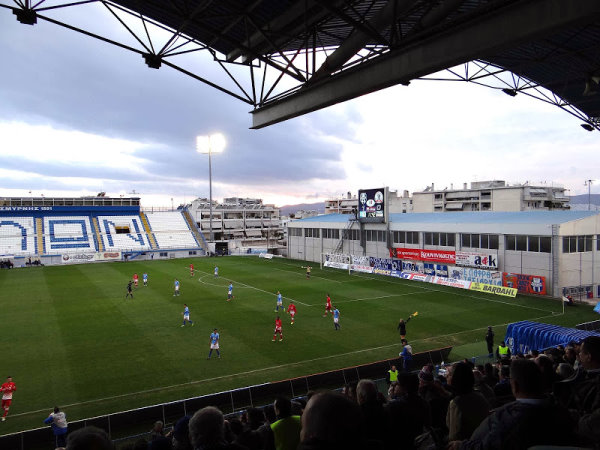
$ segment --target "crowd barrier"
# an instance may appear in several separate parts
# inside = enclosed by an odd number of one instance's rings
[[[292,398],[302,397],[312,390],[339,388],[348,383],[353,383],[365,378],[378,379],[385,377],[392,364],[401,367],[400,361],[395,358],[369,364],[252,386],[166,403],[101,416],[77,421],[69,422],[69,432],[92,425],[106,430],[112,439],[116,441],[150,430],[156,420],[160,420],[168,426],[173,424],[180,418],[188,414],[192,414],[205,406],[215,406],[222,410],[225,415],[242,411],[250,407],[260,407],[271,403],[277,395],[283,395]],[[0,448],[4,450],[47,450],[54,442],[50,426],[0,436]],[[447,360],[452,347],[446,347],[413,355],[412,368],[416,370],[429,363],[436,365]],[[41,422],[46,417],[39,417]],[[64,411],[69,414],[67,407]]]

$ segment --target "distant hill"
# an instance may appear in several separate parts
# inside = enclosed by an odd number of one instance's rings
[[[588,199],[588,195],[586,194],[580,194],[582,195],[578,195],[572,196],[570,198],[570,203],[573,204],[581,204],[588,205],[588,200],[592,205],[596,205],[600,206],[600,194],[591,194],[589,197],[589,201]]]
[[[310,211],[311,210],[315,210],[319,213],[325,213],[325,206],[324,202],[317,202],[315,203],[307,203],[292,205],[286,205],[280,207],[280,215],[288,215],[296,212],[300,210]]]

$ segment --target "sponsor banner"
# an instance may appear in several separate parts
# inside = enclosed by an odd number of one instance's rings
[[[404,272],[421,273],[425,273],[424,268],[424,263],[418,262],[405,261],[401,261],[401,270]]]
[[[373,269],[372,273],[375,274],[389,276],[391,276],[392,272],[392,270],[391,269],[373,268]]]
[[[430,275],[438,276],[443,277],[448,277],[448,267],[447,265],[432,263],[424,263],[424,273]]]
[[[543,276],[509,273],[504,272],[502,275],[502,285],[507,287],[514,288],[521,293],[543,295],[547,295],[546,280]]]
[[[497,286],[480,283],[475,282],[471,282],[470,289],[476,291],[482,292],[511,297],[515,297],[517,293],[517,289],[501,286]]]
[[[351,270],[358,272],[368,273],[372,273],[373,272],[373,268],[367,265],[368,266],[356,264],[352,264],[351,266]]]
[[[95,260],[95,253],[75,253],[73,254],[62,254],[61,260],[63,264],[75,264],[86,263],[91,262]]]
[[[413,273],[411,279],[416,281],[427,282],[432,282],[430,281],[434,278],[430,276],[418,273]]]
[[[439,277],[435,276],[433,280],[435,284],[447,286],[464,289],[469,289],[471,284],[470,281],[449,278]]]
[[[326,267],[330,267],[339,269],[343,269],[347,270],[349,268],[349,264],[335,261],[326,261],[324,265]]]
[[[267,253],[260,253],[259,256],[259,258],[268,259],[273,259],[273,254]]]
[[[501,272],[465,267],[450,266],[450,276],[453,278],[474,282],[493,285],[502,286],[502,274]]]
[[[468,252],[456,251],[455,258],[455,263],[460,266],[475,267],[487,269],[498,269],[498,257],[497,253],[492,254],[490,253],[484,253]]]
[[[348,255],[344,254],[326,254],[325,256],[325,260],[331,262],[335,262],[339,263],[348,264],[351,259],[352,258]]]
[[[401,261],[392,259],[385,258],[369,257],[369,265],[375,269],[392,270],[401,270]]]
[[[352,264],[362,266],[369,266],[370,268],[370,257],[368,256],[356,256],[352,255],[351,257],[352,261]]]
[[[121,258],[121,252],[114,251],[112,252],[102,252],[96,253],[95,259],[98,260],[120,260]]]
[[[390,258],[407,259],[419,261],[436,262],[454,264],[455,262],[455,251],[435,250],[400,248],[390,248]]]
[[[440,264],[436,264],[435,271],[436,269],[436,276],[441,277],[448,278],[449,274],[448,265]]]

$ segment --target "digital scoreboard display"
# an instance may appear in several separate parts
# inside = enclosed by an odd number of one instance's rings
[[[386,222],[386,212],[385,207],[386,201],[385,196],[386,192],[386,188],[379,188],[377,189],[371,189],[359,190],[358,195],[358,212],[357,217],[360,222]]]

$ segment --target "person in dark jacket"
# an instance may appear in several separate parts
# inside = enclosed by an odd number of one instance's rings
[[[512,361],[511,368],[511,385],[516,401],[507,404],[497,409],[481,423],[468,440],[460,441],[451,441],[448,448],[452,450],[457,449],[479,449],[498,448],[519,450],[526,449],[536,445],[571,445],[575,442],[575,423],[567,410],[545,397],[543,393],[542,376],[540,369],[532,360],[520,359]]]
[[[487,332],[485,338],[485,339],[487,346],[488,353],[490,358],[493,358],[494,338],[494,333],[491,326],[488,326]]]

